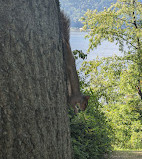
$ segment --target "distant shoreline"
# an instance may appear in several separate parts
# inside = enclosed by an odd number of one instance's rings
[[[72,27],[70,29],[71,32],[80,32],[80,28],[76,28]]]
[[[72,32],[89,32],[90,30],[91,29],[85,30],[82,29],[84,28],[79,28],[71,27],[70,30]]]

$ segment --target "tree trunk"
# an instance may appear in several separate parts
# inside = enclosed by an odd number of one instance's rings
[[[59,5],[58,0],[5,0],[7,1],[0,0],[0,159],[71,159],[71,150],[70,137],[69,124],[67,112],[67,103],[66,86],[63,56],[59,22]]]

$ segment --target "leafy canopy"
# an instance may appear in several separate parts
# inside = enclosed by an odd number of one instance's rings
[[[109,57],[95,60],[91,61],[84,61],[80,71],[84,74],[84,78],[87,79],[85,86],[84,84],[85,89],[94,94],[94,98],[99,102],[94,106],[94,101],[90,101],[87,111],[92,110],[88,113],[96,111],[96,105],[98,105],[98,109],[103,113],[104,113],[106,118],[107,124],[109,124],[112,129],[113,133],[109,135],[112,140],[112,146],[119,148],[123,148],[142,149],[142,142],[141,144],[142,136],[141,130],[142,128],[142,110],[141,105],[142,107],[142,101],[138,94],[137,90],[135,86],[139,84],[136,78],[138,71],[135,66],[135,64],[129,64],[120,57],[116,56],[112,56],[114,57]]]
[[[128,45],[128,50],[132,52],[130,53],[135,53],[135,50],[141,49],[142,47],[142,4],[136,0],[135,1],[129,0],[118,0],[117,3],[110,5],[112,6],[107,9],[103,9],[105,10],[101,12],[99,12],[96,10],[88,10],[85,15],[81,20],[83,21],[84,25],[84,29],[92,29],[86,37],[90,37],[90,43],[89,50],[94,48],[98,46],[104,40],[109,40],[110,42],[114,42],[119,43],[120,49],[122,52],[124,49],[124,42]]]
[[[119,44],[119,49],[125,53],[123,57],[119,57],[115,56],[102,59],[98,59],[88,62],[84,62],[81,71],[85,79],[88,79],[84,83],[86,82],[85,87],[88,91],[93,92],[96,94],[98,101],[103,108],[100,108],[107,118],[108,122],[113,129],[114,135],[114,139],[113,143],[116,147],[125,148],[131,148],[142,149],[142,142],[141,144],[142,137],[141,132],[142,124],[142,120],[141,116],[142,112],[141,105],[142,107],[142,102],[137,90],[136,87],[137,85],[142,91],[142,11],[142,4],[136,0],[117,0],[116,3],[111,5],[111,7],[100,12],[96,10],[88,10],[82,20],[84,23],[84,29],[89,29],[90,31],[87,36],[90,40],[89,51],[100,44],[103,40],[107,40]]]

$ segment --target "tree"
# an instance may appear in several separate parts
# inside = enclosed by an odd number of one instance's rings
[[[138,79],[142,78],[141,75],[142,71],[142,67],[141,63],[142,59],[142,29],[141,25],[142,17],[142,11],[141,13],[142,8],[142,4],[136,0],[117,0],[117,2],[116,3],[111,5],[111,7],[101,12],[99,12],[96,10],[92,11],[88,10],[85,15],[82,19],[84,22],[84,29],[88,29],[87,28],[91,29],[91,30],[87,36],[88,37],[90,38],[90,43],[89,50],[94,48],[98,46],[104,40],[109,40],[110,42],[114,42],[119,43],[119,47],[121,51],[125,51],[126,54],[126,58],[124,59],[130,60],[137,64],[138,69],[139,71],[139,75]],[[125,43],[126,43],[128,48],[125,50],[124,44]]]
[[[141,131],[142,125],[142,102],[137,93],[135,86],[138,81],[134,78],[137,74],[137,70],[134,71],[133,65],[128,65],[127,61],[122,61],[122,57],[114,56],[113,57],[109,57],[101,59],[97,59],[92,61],[85,61],[81,69],[82,74],[84,74],[84,78],[87,79],[85,89],[90,90],[94,96],[98,102],[95,106],[91,111],[93,113],[97,104],[99,107],[99,111],[103,113],[105,117],[106,115],[107,125],[111,126],[113,134],[110,133],[109,136],[113,140],[112,145],[116,148],[123,148],[142,149],[142,142],[141,144],[142,137]],[[95,101],[91,102],[87,111],[89,111],[90,107]],[[98,140],[99,142],[99,137]]]
[[[84,75],[86,76],[89,81],[88,89],[91,89],[96,92],[98,98],[102,105],[103,105],[102,110],[105,114],[113,130],[115,136],[114,141],[114,145],[120,148],[130,148],[141,149],[142,145],[141,142],[142,138],[141,133],[141,117],[142,111],[141,107],[142,103],[141,99],[142,79],[142,27],[141,23],[142,19],[142,4],[136,0],[117,0],[117,3],[111,5],[111,7],[101,12],[88,10],[85,15],[82,19],[84,22],[84,29],[89,29],[91,30],[86,37],[89,37],[90,43],[89,50],[94,48],[98,46],[103,40],[107,40],[111,42],[114,42],[119,45],[120,50],[124,52],[124,57],[109,57],[105,59],[96,59],[96,60],[84,63],[83,68]],[[126,49],[124,44],[128,47]],[[137,92],[136,87],[138,90]]]
[[[61,159],[72,158],[71,151],[70,136],[69,125],[66,106],[67,106],[66,84],[64,72],[64,63],[63,58],[62,45],[59,22],[59,6],[58,1],[47,0],[45,1],[34,1],[30,0],[24,1],[13,0],[7,1],[0,0],[0,77],[0,159],[20,159],[31,158]]]

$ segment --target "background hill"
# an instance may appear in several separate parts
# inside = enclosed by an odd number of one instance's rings
[[[97,9],[99,11],[103,10],[105,6],[106,8],[110,7],[111,3],[114,3],[118,0],[76,0],[78,1],[74,0],[60,0],[60,4],[62,9],[70,16],[71,22],[71,27],[82,27],[82,26],[81,22],[78,21],[84,14],[87,10],[87,9],[91,9],[92,10]]]

